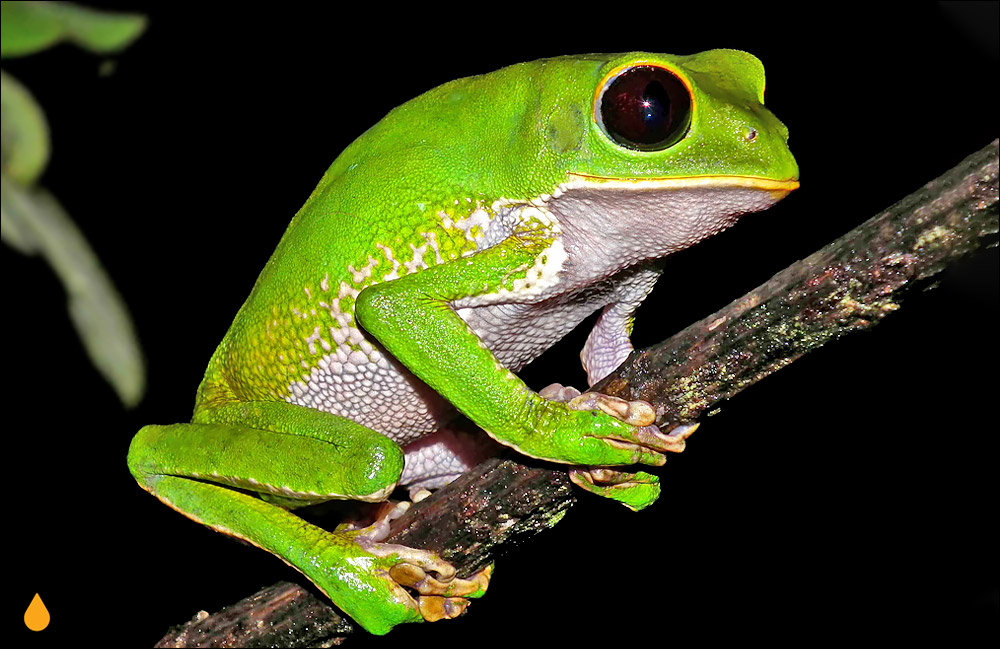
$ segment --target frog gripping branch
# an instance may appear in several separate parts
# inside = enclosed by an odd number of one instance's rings
[[[682,449],[684,430],[659,431],[650,405],[555,386],[536,394],[513,374],[597,310],[602,312],[581,354],[591,385],[607,375],[629,355],[632,315],[660,275],[659,260],[727,227],[744,213],[766,209],[799,185],[784,126],[762,105],[764,76],[760,61],[741,51],[715,50],[687,57],[643,53],[565,57],[526,63],[445,84],[395,109],[340,154],[294,219],[207,367],[191,423],[144,427],[129,449],[129,467],[141,486],[188,517],[268,550],[303,572],[338,606],[372,633],[385,633],[398,623],[453,618],[488,586],[489,569],[464,579],[434,553],[384,542],[388,524],[407,504],[383,505],[374,524],[360,528],[345,524],[330,532],[302,521],[291,509],[337,498],[382,503],[397,486],[434,488],[443,485],[483,459],[489,448],[450,431],[449,423],[459,411],[495,441],[528,456],[573,465],[576,484],[639,509],[655,501],[659,488],[647,473],[618,470],[632,464],[661,465],[667,452]]]

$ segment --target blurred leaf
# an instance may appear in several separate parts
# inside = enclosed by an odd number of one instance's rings
[[[47,48],[58,41],[62,32],[61,25],[46,12],[40,11],[34,3],[4,1],[0,6],[0,53],[3,57],[25,55]]]
[[[11,57],[28,55],[48,48],[64,40],[96,53],[108,53],[124,49],[144,31],[148,21],[144,15],[99,11],[61,2],[8,2],[4,1],[0,18],[0,56]]]
[[[50,147],[48,126],[43,112],[29,91],[17,80],[0,70],[0,163],[3,173],[15,181],[23,185],[30,185],[35,181],[44,169],[48,160]]]
[[[93,363],[110,383],[126,406],[135,406],[142,397],[145,387],[144,362],[131,320],[124,303],[80,231],[53,197],[41,188],[25,189],[3,174],[0,178],[0,212],[3,240],[23,252],[33,252],[44,256],[62,281],[68,296],[70,316]]]

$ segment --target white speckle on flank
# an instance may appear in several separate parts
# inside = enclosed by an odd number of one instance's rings
[[[437,212],[437,216],[442,220],[442,227],[445,229],[451,229],[453,226],[453,222],[450,216],[446,212],[442,210]]]
[[[392,265],[392,269],[383,276],[382,281],[390,281],[399,277],[398,270],[402,264],[393,257],[393,253],[392,249],[381,244],[376,244],[377,247],[383,251],[387,259]]]
[[[426,269],[427,265],[423,260],[423,256],[427,248],[427,244],[418,247],[411,243],[410,242],[410,247],[413,253],[412,259],[408,262],[404,261],[403,265],[411,273],[421,269]]]
[[[369,255],[368,259],[368,263],[360,269],[355,269],[352,265],[348,265],[347,269],[351,273],[355,283],[359,284],[364,282],[367,279],[371,278],[374,266],[378,265],[379,261]]]
[[[310,354],[315,355],[317,352],[316,343],[319,342],[325,351],[329,351],[331,348],[330,344],[324,339],[322,338],[321,331],[321,325],[315,326],[312,334],[305,338]]]
[[[482,237],[491,220],[489,213],[483,209],[476,209],[466,217],[455,222],[455,226],[462,230],[465,234],[466,239],[471,242],[475,242]],[[473,232],[475,226],[479,226],[474,236]]]
[[[435,263],[440,265],[444,261],[440,253],[438,244],[436,238],[436,234],[433,232],[429,232],[425,233],[420,233],[425,239],[435,255]]]
[[[360,291],[355,289],[345,282],[341,281],[340,287],[338,295],[338,299],[342,299],[349,296],[356,299]]]

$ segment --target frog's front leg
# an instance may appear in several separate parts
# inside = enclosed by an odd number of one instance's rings
[[[270,551],[305,574],[339,607],[372,633],[383,634],[397,624],[458,616],[468,603],[465,597],[478,595],[485,590],[488,574],[468,580],[456,579],[454,568],[430,552],[383,543],[385,520],[361,530],[338,529],[332,533],[306,522],[273,502],[309,504],[331,499],[353,499],[375,502],[384,500],[396,484],[403,467],[403,455],[397,444],[372,430],[335,415],[281,402],[237,403],[200,411],[192,424],[144,427],[134,438],[129,450],[128,465],[141,486],[187,517]],[[413,598],[402,586],[413,587],[420,595]]]
[[[549,231],[542,229],[520,233],[473,255],[366,288],[357,296],[356,313],[361,325],[417,376],[441,394],[494,439],[529,456],[573,464],[620,465],[637,463],[662,465],[673,441],[654,428],[632,425],[600,409],[576,410],[538,395],[499,362],[452,306],[466,298],[496,295],[501,300],[506,290],[512,299],[524,299],[525,293],[544,285],[547,262],[555,263],[558,252]]]

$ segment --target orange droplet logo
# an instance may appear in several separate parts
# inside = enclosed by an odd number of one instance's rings
[[[27,627],[34,631],[40,631],[46,628],[50,622],[50,614],[37,592],[33,598],[24,614],[24,621]]]

